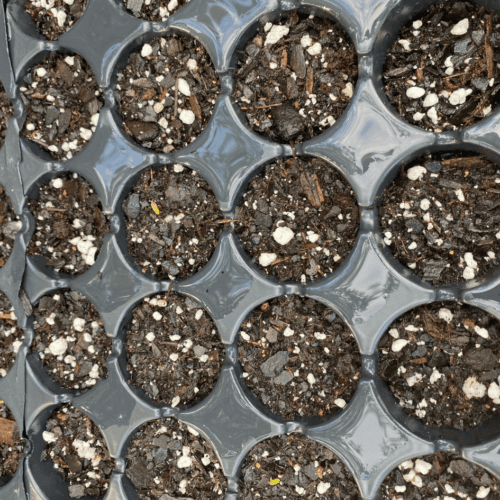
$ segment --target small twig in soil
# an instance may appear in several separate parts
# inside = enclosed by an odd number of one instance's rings
[[[274,104],[262,106],[252,107],[241,107],[242,110],[255,109],[263,109],[271,107],[281,106],[284,103],[277,103],[279,104]]]
[[[171,282],[169,286],[169,287],[166,298],[165,299],[167,303],[171,292],[174,284],[175,278],[176,277],[174,277]]]
[[[0,314],[0,319],[5,319],[9,320],[13,318],[12,317],[11,314]]]
[[[177,114],[178,104],[178,87],[179,83],[177,78],[175,84],[175,88],[174,101],[175,99],[174,106],[174,110],[173,114],[175,118]]]
[[[486,25],[485,48],[486,59],[488,74],[488,78],[495,78],[496,75],[494,59],[494,51],[490,41],[490,37],[492,34],[493,29],[492,22],[492,15],[488,15],[486,18]]]
[[[14,443],[14,436],[16,429],[16,425],[15,421],[7,419],[0,417],[0,443],[4,443],[10,445]]]

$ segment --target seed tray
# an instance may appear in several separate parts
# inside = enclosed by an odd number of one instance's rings
[[[41,462],[45,424],[55,407],[68,401],[89,415],[101,429],[116,465],[105,500],[138,500],[135,489],[125,474],[125,453],[135,430],[148,420],[172,415],[198,430],[215,448],[229,481],[226,500],[237,500],[239,472],[247,452],[260,440],[288,432],[301,432],[331,448],[351,469],[365,499],[376,499],[378,487],[387,474],[403,460],[440,451],[454,451],[500,477],[500,433],[497,421],[468,433],[428,428],[404,413],[378,375],[377,342],[391,322],[402,313],[418,305],[435,300],[461,301],[481,307],[500,319],[500,270],[494,270],[485,278],[454,287],[431,287],[397,262],[385,245],[378,227],[377,198],[396,176],[403,161],[411,160],[426,151],[466,149],[483,153],[493,161],[500,162],[500,110],[474,126],[458,132],[430,133],[410,125],[397,115],[382,91],[382,69],[386,51],[405,22],[436,0],[192,0],[163,24],[141,21],[126,11],[122,0],[91,1],[79,22],[53,43],[39,35],[19,0],[10,0],[0,12],[0,77],[16,111],[10,120],[6,142],[0,153],[0,177],[23,224],[10,259],[0,271],[0,288],[8,296],[27,335],[11,371],[0,383],[0,394],[12,411],[26,442],[24,462],[11,482],[0,490],[0,499],[69,500],[68,487],[49,462]],[[264,275],[244,250],[234,233],[224,230],[211,261],[193,277],[173,284],[173,289],[200,301],[215,321],[226,348],[226,360],[214,391],[195,406],[179,409],[152,403],[142,392],[127,383],[124,336],[133,309],[144,297],[169,289],[171,283],[144,276],[128,254],[122,201],[144,168],[181,163],[199,172],[209,182],[226,217],[230,219],[251,178],[272,160],[293,156],[290,146],[272,143],[251,131],[231,96],[235,84],[232,75],[238,53],[262,22],[273,21],[293,9],[334,18],[349,32],[358,52],[359,76],[353,99],[342,117],[326,133],[296,147],[298,155],[315,156],[336,164],[353,186],[360,208],[361,227],[351,254],[332,275],[310,284],[282,283]],[[362,357],[362,374],[355,396],[344,410],[331,417],[285,421],[271,414],[245,386],[237,359],[237,333],[240,324],[251,311],[266,300],[285,294],[298,294],[317,299],[339,313],[356,335]],[[221,77],[222,91],[207,129],[189,146],[173,154],[155,154],[138,146],[122,129],[114,97],[117,68],[125,65],[129,54],[147,40],[174,30],[192,35],[207,48]],[[37,146],[18,136],[26,116],[19,89],[29,68],[53,51],[80,53],[92,67],[106,98],[95,134],[84,149],[67,162],[56,162]],[[37,354],[27,354],[34,335],[28,301],[34,304],[45,294],[68,287],[85,295],[97,307],[109,335],[113,338],[113,351],[108,360],[108,376],[84,394],[68,391],[49,380]],[[36,224],[28,209],[28,197],[36,197],[39,185],[68,170],[79,174],[94,185],[112,225],[94,266],[78,278],[53,272],[40,257],[26,257],[26,248]],[[489,9],[500,11],[495,0],[476,0]],[[29,301],[18,298],[22,287]]]

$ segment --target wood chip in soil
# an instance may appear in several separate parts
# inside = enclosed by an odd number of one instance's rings
[[[240,327],[238,343],[238,357],[243,369],[243,380],[256,396],[274,413],[286,419],[292,419],[333,414],[345,406],[354,395],[361,371],[361,359],[356,340],[349,328],[333,311],[317,301],[296,296],[282,296],[265,303],[253,311],[249,318]]]
[[[131,375],[130,383],[144,390],[147,396],[156,402],[166,403],[174,407],[196,402],[208,395],[216,385],[225,356],[225,349],[213,320],[198,302],[171,291],[148,297],[134,310],[132,319],[127,329],[127,334],[125,342],[128,359],[127,368]]]
[[[149,273],[159,279],[183,279],[191,276],[207,264],[215,249],[222,229],[228,227],[220,210],[216,199],[210,186],[198,173],[180,165],[145,170],[122,205],[125,213],[128,249],[136,264],[141,265],[143,273]]]
[[[3,401],[0,400],[0,486],[3,486],[9,482],[17,470],[20,462],[23,456],[24,442],[20,437],[17,424],[10,410]]]
[[[166,22],[170,16],[176,12],[189,2],[191,0],[123,0],[124,3],[128,11],[132,13],[135,17],[152,22]]]
[[[306,141],[324,132],[339,119],[353,96],[358,74],[357,55],[354,45],[345,31],[333,20],[301,14],[295,11],[273,24],[269,22],[261,26],[242,52],[234,74],[236,82],[233,97],[240,106],[253,130],[276,142],[287,143],[292,140],[297,143]]]
[[[401,30],[387,55],[384,68],[384,89],[389,100],[404,119],[423,129],[437,132],[460,129],[474,124],[488,116],[500,100],[500,73],[498,69],[500,60],[500,35],[497,28],[500,18],[475,2],[458,2],[447,0],[434,5],[408,22]]]
[[[150,421],[143,425],[134,436],[126,454],[127,463],[125,473],[135,487],[140,500],[185,500],[189,499],[206,500],[223,499],[227,489],[227,481],[220,462],[211,446],[196,430],[172,418]]]
[[[27,117],[20,135],[27,138],[40,146],[51,155],[53,159],[63,161],[71,158],[85,147],[95,131],[99,118],[99,111],[104,103],[101,90],[97,83],[93,70],[83,58],[76,54],[66,54],[51,52],[49,57],[32,67],[24,79],[24,85],[20,87],[21,97],[26,107]]]
[[[5,265],[13,250],[14,244],[15,236],[22,226],[22,223],[14,212],[10,198],[7,194],[4,187],[0,183],[0,269]]]
[[[338,268],[352,249],[359,227],[359,210],[354,193],[349,183],[337,169],[322,160],[292,158],[287,160],[280,160],[265,167],[263,173],[253,179],[236,212],[235,230],[242,242],[243,246],[263,269],[279,279],[305,282],[323,277]]]
[[[6,295],[0,291],[0,377],[4,377],[14,364],[17,353],[24,339],[24,331],[17,325],[17,318],[14,309]]]
[[[26,0],[23,5],[26,10],[30,15],[39,33],[43,35],[47,39],[52,41],[56,40],[70,29],[81,17],[87,7],[88,0]]]
[[[13,106],[11,102],[8,98],[6,94],[5,89],[1,81],[0,84],[0,148],[2,148],[4,144],[7,132],[8,124],[8,120],[14,115],[14,111]]]
[[[361,496],[355,480],[352,474],[345,464],[328,448],[312,440],[301,434],[291,434],[269,438],[259,443],[250,451],[243,463],[241,477],[239,481],[239,495],[241,500],[268,499],[334,499],[361,500]]]
[[[393,322],[379,344],[379,374],[386,383],[405,413],[419,419],[426,425],[443,428],[466,430],[478,427],[499,414],[500,402],[500,322],[480,308],[453,302],[437,302],[412,309]]]
[[[155,151],[168,153],[179,150],[191,144],[205,128],[213,112],[215,103],[221,89],[220,80],[208,53],[199,41],[185,35],[171,34],[167,37],[157,37],[147,42],[137,51],[132,53],[125,68],[119,70],[115,93],[118,111],[122,116],[124,130],[144,147]]]
[[[85,180],[74,173],[68,173],[53,179],[48,183],[41,186],[38,199],[33,199],[29,201],[30,210],[36,220],[36,228],[27,249],[27,256],[45,256],[46,265],[56,270],[73,275],[82,274],[93,265],[101,250],[104,238],[109,230],[109,218],[103,211],[99,198],[92,186]]]
[[[94,497],[103,497],[108,489],[112,473],[115,466],[115,460],[110,455],[103,435],[95,423],[85,414],[70,404],[66,404],[56,409],[47,422],[43,437],[46,447],[42,454],[42,460],[51,460],[55,466],[55,473],[61,474],[68,484],[69,498]]]
[[[500,218],[500,168],[481,155],[469,152],[455,152],[424,155],[411,162],[384,192],[379,209],[380,225],[385,241],[397,259],[415,272],[418,276],[434,285],[448,285],[484,276],[499,263],[500,255],[500,233],[497,228]]]
[[[472,500],[478,498],[483,498],[489,500],[500,500],[500,495],[498,481],[493,475],[481,467],[471,462],[464,460],[461,456],[450,453],[439,452],[434,455],[429,455],[411,459],[404,461],[387,476],[382,483],[380,491],[382,500],[452,500],[459,499]]]
[[[66,388],[84,392],[95,385],[97,381],[107,376],[106,360],[111,352],[111,341],[107,336],[98,312],[94,305],[82,295],[75,291],[63,290],[55,294],[43,296],[33,308],[35,334],[31,351],[40,355],[42,365],[51,378]]]

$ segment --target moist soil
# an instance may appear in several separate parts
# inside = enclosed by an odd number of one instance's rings
[[[227,488],[227,481],[220,463],[213,449],[199,434],[196,430],[172,418],[151,421],[143,425],[134,436],[127,452],[126,474],[133,484],[141,500],[185,500],[189,499],[206,500],[223,499]]]
[[[17,353],[24,339],[24,331],[17,325],[17,318],[10,302],[4,293],[0,291],[0,376],[4,377],[14,364]]]
[[[128,11],[130,12],[136,17],[152,22],[163,22],[167,21],[169,17],[180,9],[190,1],[188,0],[150,0],[149,2],[144,0],[123,0]]]
[[[500,233],[497,228],[500,217],[500,168],[477,153],[438,153],[419,157],[408,165],[384,193],[379,209],[380,225],[386,243],[399,261],[413,270],[419,277],[436,285],[448,285],[483,276],[498,263],[500,256]]]
[[[326,130],[338,120],[352,98],[358,75],[357,56],[355,48],[346,32],[334,21],[295,12],[276,23],[266,23],[249,42],[242,53],[234,74],[236,84],[233,96],[245,114],[252,129],[273,141],[284,143],[291,141],[298,143],[313,138]]]
[[[97,309],[87,298],[75,291],[64,290],[55,294],[42,297],[38,303],[33,309],[35,334],[31,352],[39,354],[43,366],[52,379],[60,384],[65,388],[77,390],[84,392],[95,385],[97,381],[107,375],[106,361],[111,351],[111,340],[107,337]]]
[[[4,187],[0,184],[0,269],[4,266],[12,252],[14,245],[15,236],[21,228],[22,224],[12,208],[12,204],[10,199],[6,192]]]
[[[463,128],[472,125],[489,115],[500,99],[500,74],[498,67],[500,60],[500,35],[497,30],[500,16],[490,15],[484,8],[473,2],[457,2],[447,0],[433,6],[407,23],[400,31],[396,40],[388,52],[384,68],[384,89],[390,102],[407,121],[423,129],[438,132]]]
[[[42,460],[52,460],[57,471],[69,485],[69,497],[74,498],[80,498],[85,496],[96,497],[102,497],[107,491],[113,470],[115,466],[115,460],[111,457],[107,448],[105,439],[97,426],[88,416],[70,404],[65,404],[57,409],[48,420],[43,436],[46,443],[46,447],[42,454]]]
[[[498,480],[491,474],[481,467],[471,462],[463,460],[460,456],[449,453],[438,452],[434,455],[429,455],[406,461],[401,464],[386,477],[381,486],[381,500],[418,500],[439,499],[450,500],[458,498],[470,499],[477,498],[485,498],[489,500],[500,500]]]
[[[500,397],[500,324],[493,316],[476,307],[450,302],[438,302],[418,307],[404,314],[393,322],[379,344],[379,374],[386,383],[405,413],[420,419],[425,425],[462,430],[467,430],[480,426],[499,413]]]
[[[13,415],[3,401],[0,401],[0,486],[3,486],[10,481],[17,470],[20,462],[23,456],[24,442],[21,438],[18,431],[18,427]]]
[[[119,71],[115,94],[118,112],[122,115],[124,130],[144,147],[158,152],[171,153],[187,146],[203,131],[213,113],[215,102],[221,91],[220,80],[208,53],[200,42],[188,36],[173,33],[166,38],[157,37],[144,44],[140,50],[131,54],[126,67]]]
[[[352,249],[359,227],[359,210],[354,193],[348,182],[336,168],[319,159],[292,158],[267,165],[262,174],[253,179],[236,213],[235,231],[239,236],[244,247],[267,274],[271,274],[279,279],[305,282],[324,277],[339,267]]]
[[[213,254],[220,234],[224,226],[224,219],[212,190],[206,181],[196,172],[178,164],[171,167],[166,166],[156,169],[149,169],[144,172],[124,202],[123,207],[126,217],[126,225],[128,249],[136,264],[141,265],[143,273],[149,273],[159,279],[183,279],[191,276],[205,266]]]
[[[103,213],[99,198],[90,184],[76,174],[69,173],[54,179],[40,187],[39,198],[29,201],[30,210],[36,220],[36,228],[27,249],[27,255],[32,256],[40,255],[46,258],[46,265],[60,271],[73,275],[78,275],[83,273],[93,265],[102,247],[104,238],[109,230],[109,217]]]
[[[174,292],[171,291],[146,298],[134,311],[132,320],[127,330],[126,345],[128,360],[127,368],[131,375],[130,383],[144,390],[153,401],[166,403],[174,407],[196,402],[208,395],[216,385],[225,356],[225,350],[214,322],[198,302]]]
[[[8,120],[13,116],[14,112],[13,106],[11,102],[8,98],[6,94],[5,89],[2,83],[0,81],[0,148],[2,148],[4,144],[7,132],[8,124]]]
[[[301,434],[290,434],[282,436],[276,436],[265,440],[256,445],[248,454],[243,465],[241,478],[238,483],[239,487],[239,495],[242,500],[265,499],[334,499],[361,500],[361,496],[356,483],[352,474],[342,461],[328,448],[312,440]]]
[[[274,413],[286,419],[294,419],[315,416],[323,416],[335,413],[345,406],[354,394],[361,371],[361,359],[355,338],[347,326],[333,311],[317,301],[296,296],[282,296],[265,303],[255,310],[241,326],[238,343],[238,358],[243,368],[243,380],[256,396]]]
[[[23,5],[36,25],[38,32],[48,39],[52,41],[56,40],[70,29],[82,16],[87,6],[88,0],[53,0],[46,2],[42,2],[38,0],[27,0]],[[44,4],[52,5],[47,9]]]
[[[52,51],[47,59],[32,67],[24,79],[25,83],[21,88],[21,96],[26,107],[27,118],[21,133],[21,137],[27,137],[45,150],[56,160],[66,160],[71,158],[89,142],[97,126],[100,108],[104,105],[104,101],[93,71],[86,61],[80,56],[75,54],[67,55]]]

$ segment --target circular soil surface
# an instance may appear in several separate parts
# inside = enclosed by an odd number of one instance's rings
[[[0,376],[4,377],[13,365],[18,351],[24,339],[24,332],[17,324],[17,319],[13,308],[10,302],[4,293],[0,292]]]
[[[225,349],[214,322],[198,302],[174,292],[168,292],[146,298],[134,311],[132,320],[127,331],[126,344],[128,359],[127,368],[131,374],[131,383],[145,391],[148,396],[156,402],[166,403],[174,407],[197,401],[208,395],[216,385],[225,356]]]
[[[479,308],[450,302],[437,302],[416,308],[404,314],[393,322],[379,344],[380,364],[379,375],[385,380],[405,413],[420,419],[425,425],[465,430],[480,426],[499,413],[500,397],[500,323],[492,316]]]
[[[233,96],[245,114],[252,129],[275,142],[286,143],[292,140],[298,143],[313,138],[332,126],[345,110],[353,95],[358,73],[356,49],[347,34],[335,21],[294,12],[275,23],[265,23],[247,45],[234,73],[236,84]]]
[[[424,456],[403,462],[386,477],[381,486],[381,500],[427,499],[432,500],[442,499],[447,500],[463,499],[470,500],[478,498],[484,498],[488,500],[500,500],[498,481],[494,476],[481,467],[470,462],[463,460],[460,456],[449,453],[440,453]]]
[[[352,474],[342,461],[328,448],[300,434],[290,434],[285,436],[276,436],[265,440],[256,445],[248,454],[242,468],[242,476],[239,482],[239,495],[242,500],[269,499],[338,499],[361,500],[361,496],[356,483]]]
[[[333,311],[317,301],[296,296],[282,296],[265,303],[253,311],[249,319],[242,324],[238,342],[238,358],[243,368],[243,378],[254,394],[274,413],[288,419],[333,414],[346,405],[355,392],[361,370],[361,359],[355,338],[347,326]]]
[[[113,470],[115,466],[115,461],[109,454],[104,437],[95,423],[85,414],[70,404],[65,404],[57,409],[47,422],[43,437],[47,444],[42,456],[42,460],[52,460],[58,473],[62,475],[65,481],[69,483],[69,497],[74,498],[80,498],[84,496],[102,497],[107,491]]]
[[[163,500],[192,498],[202,500],[223,499],[227,488],[227,481],[217,456],[209,444],[192,428],[172,418],[167,418],[146,423],[135,434],[127,451],[126,475],[134,485],[141,500]]]
[[[11,116],[13,116],[14,112],[13,106],[11,102],[7,97],[3,84],[0,81],[0,148],[2,148],[4,144],[8,126],[8,121]]]
[[[25,78],[25,85],[21,87],[22,98],[26,107],[27,118],[20,135],[38,144],[56,160],[66,160],[71,158],[89,142],[96,128],[99,118],[99,111],[104,101],[93,71],[86,61],[80,55],[66,55],[51,51],[50,56],[42,62],[32,67]]]
[[[388,52],[384,68],[385,91],[391,103],[407,121],[424,129],[437,132],[467,127],[489,115],[500,99],[500,73],[497,67],[500,50],[500,37],[496,31],[500,18],[496,15],[490,16],[483,7],[473,2],[444,1],[432,6],[428,10],[414,18],[401,29],[395,42]]]
[[[23,5],[36,25],[38,32],[51,41],[56,40],[63,34],[67,32],[80,18],[83,14],[87,6],[88,0],[49,0],[45,1],[35,0],[26,0]]]
[[[169,17],[180,9],[190,1],[190,0],[123,0],[128,11],[130,12],[136,17],[153,22],[163,22],[167,21]]]
[[[159,279],[184,279],[192,275],[205,266],[213,254],[220,234],[224,227],[222,214],[211,188],[199,174],[180,165],[146,170],[123,203],[123,209],[126,215],[126,225],[128,250],[136,263],[142,267],[142,273],[148,272]]]
[[[305,160],[292,158],[267,165],[263,173],[253,179],[237,211],[235,229],[245,248],[265,271],[279,279],[305,282],[323,277],[339,267],[352,249],[359,227],[359,210],[353,190],[342,174],[330,164],[318,159]]]
[[[97,195],[91,185],[81,177],[74,173],[69,173],[51,180],[49,184],[45,184],[40,188],[39,199],[29,201],[29,206],[36,222],[36,228],[27,249],[27,255],[33,256],[40,255],[46,258],[46,264],[56,270],[73,275],[80,275],[93,265],[102,247],[104,238],[109,230],[109,219],[102,211],[102,206]]]
[[[12,207],[12,203],[3,186],[0,183],[0,268],[4,266],[12,252],[14,245],[15,236],[22,226],[22,223],[16,215]]]
[[[443,153],[421,156],[412,162],[384,192],[379,211],[381,229],[386,243],[399,261],[413,270],[418,276],[434,285],[446,285],[483,276],[498,263],[500,256],[500,234],[497,220],[500,216],[500,168],[482,156],[472,153]]]
[[[18,431],[18,427],[13,415],[3,401],[0,401],[0,421],[1,425],[0,438],[0,486],[3,486],[9,482],[17,470],[20,462],[23,456],[24,442],[21,438]]]
[[[208,53],[200,42],[188,36],[171,33],[167,38],[157,37],[144,44],[140,50],[131,54],[126,68],[119,70],[116,91],[117,110],[122,115],[124,130],[144,147],[159,152],[169,153],[186,147],[203,131],[213,113],[215,102],[221,91],[220,80]]]
[[[30,352],[39,353],[43,365],[48,374],[57,382],[67,389],[73,389],[84,392],[95,385],[97,381],[107,375],[106,361],[111,351],[111,341],[107,336],[98,312],[94,305],[86,298],[77,292],[64,290],[56,294],[42,297],[37,305],[33,307],[35,336]]]

